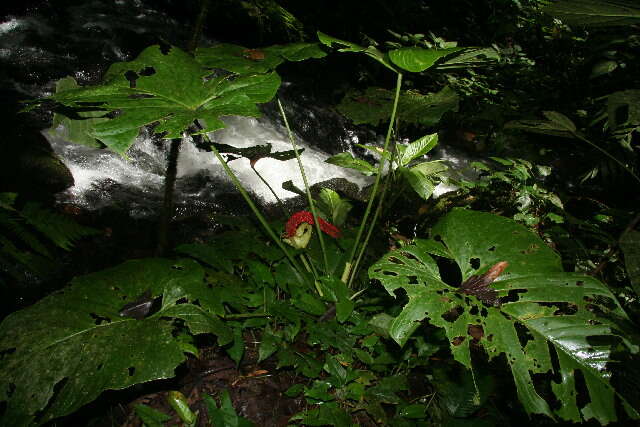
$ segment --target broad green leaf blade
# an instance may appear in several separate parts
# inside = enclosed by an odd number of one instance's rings
[[[348,214],[353,207],[350,202],[341,198],[339,194],[333,190],[328,188],[322,188],[319,194],[318,207],[324,212],[331,223],[339,227],[343,225],[346,220]]]
[[[435,69],[442,70],[448,70],[474,67],[485,66],[499,60],[500,56],[497,49],[493,48],[464,48],[464,50],[452,54],[435,66]]]
[[[358,45],[358,44],[339,39],[328,35],[322,32],[318,31],[317,34],[319,41],[323,44],[331,48],[338,46],[338,51],[343,52],[352,52],[356,53],[365,51],[366,47]]]
[[[501,306],[488,306],[476,298],[477,294],[443,284],[427,252],[418,246],[408,246],[389,253],[369,269],[370,277],[379,280],[391,295],[399,287],[406,291],[409,301],[399,316],[394,319],[389,329],[392,337],[403,345],[419,322],[428,319],[430,323],[444,328],[451,343],[451,350],[456,360],[470,368],[469,340],[478,340],[492,358],[505,353],[514,378],[520,400],[528,412],[555,415],[575,421],[597,418],[603,425],[616,419],[612,403],[616,395],[621,399],[629,415],[634,418],[639,415],[632,408],[635,401],[631,391],[612,388],[608,381],[618,365],[612,352],[626,346],[628,352],[637,352],[637,343],[622,333],[615,319],[628,319],[609,289],[593,277],[563,272],[558,255],[529,230],[509,219],[490,214],[455,208],[433,227],[434,238],[444,243],[461,270],[463,281],[488,271],[490,267],[504,261],[509,263],[508,267],[487,286],[495,290],[503,298]],[[552,371],[561,381],[550,385],[557,399],[567,398],[568,402],[553,412],[533,386],[531,373],[546,373]],[[576,370],[581,370],[591,403],[575,410],[571,403],[577,392],[572,378]],[[550,362],[549,345],[561,361],[557,368]],[[471,335],[471,326],[482,329],[481,339]],[[523,329],[527,331],[527,338],[522,335]]]
[[[572,121],[560,113],[554,112],[544,112],[545,117],[550,120],[519,120],[508,122],[504,128],[521,130],[529,132],[562,137],[569,138],[575,138],[575,134],[576,128]]]
[[[570,25],[575,25],[591,27],[602,26],[623,26],[636,24],[640,22],[640,8],[636,2],[620,0],[561,0],[553,3],[544,8],[545,12],[557,18]]]
[[[78,116],[82,117],[82,120],[73,120],[59,113],[55,113],[53,119],[51,128],[48,132],[50,136],[58,137],[77,144],[93,147],[100,147],[100,143],[96,139],[94,135],[94,129],[96,124],[109,120],[108,118],[104,118],[105,111],[89,111],[87,112],[78,112]],[[79,87],[73,77],[68,76],[56,82],[56,93],[60,93],[68,90],[75,89]]]
[[[318,31],[317,33],[319,41],[323,44],[329,47],[337,47],[339,52],[363,53],[382,64],[393,72],[397,72],[393,65],[389,60],[388,56],[373,46],[366,47],[350,42],[333,37]]]
[[[125,303],[134,300],[147,289],[153,297],[168,295],[178,285],[183,289],[204,287],[202,267],[189,260],[175,262],[161,259],[131,260],[111,269],[74,279],[70,286],[43,299],[31,307],[11,314],[0,325],[0,351],[3,355],[0,371],[0,382],[10,384],[13,391],[3,388],[0,392],[0,400],[6,401],[7,409],[2,419],[2,425],[20,425],[32,423],[34,414],[44,410],[40,423],[71,413],[94,399],[104,390],[125,388],[133,384],[172,377],[176,366],[185,359],[177,340],[173,336],[174,326],[164,315],[163,309],[149,317],[138,320],[120,316],[119,312]]]
[[[273,70],[284,61],[284,58],[276,52],[270,52],[266,49],[252,49],[237,45],[224,43],[211,47],[199,48],[196,50],[195,57],[197,61],[207,68],[219,68],[239,74],[264,73]]]
[[[329,158],[325,162],[336,165],[341,167],[355,169],[367,176],[376,174],[377,170],[374,166],[367,162],[363,160],[354,158],[352,154],[344,152],[346,153],[340,153]]]
[[[438,133],[426,135],[408,144],[402,154],[398,159],[399,166],[407,166],[412,161],[424,155],[433,149],[438,144]]]
[[[453,53],[463,50],[465,48],[455,47],[444,49],[426,49],[418,47],[406,47],[389,51],[388,56],[394,64],[403,69],[412,72],[421,72],[433,66],[437,60]]]
[[[544,111],[543,115],[553,123],[557,125],[559,129],[564,129],[569,132],[574,133],[576,132],[576,127],[574,123],[567,117],[561,113],[553,111]]]
[[[159,46],[152,46],[144,50],[134,61],[115,63],[109,68],[101,85],[67,90],[50,97],[55,101],[68,107],[86,110],[89,105],[100,111],[115,111],[119,113],[115,118],[96,124],[91,134],[113,151],[123,154],[130,147],[142,126],[158,122],[153,132],[164,133],[164,138],[179,138],[199,118],[205,125],[204,131],[212,131],[225,126],[219,118],[228,115],[260,116],[256,103],[268,102],[275,94],[280,84],[280,78],[276,73],[243,75],[233,79],[226,77],[208,79],[210,72],[186,52],[174,47],[165,53]]]
[[[428,126],[432,126],[438,123],[443,114],[449,111],[458,111],[459,98],[455,91],[446,86],[441,91],[424,95],[414,91],[406,91],[401,93],[398,105],[398,118],[403,121]],[[337,107],[338,111],[352,120],[356,124],[368,124],[377,125],[381,122],[389,121],[393,103],[394,93],[387,89],[371,87],[364,92],[352,91],[348,93]]]
[[[430,198],[435,188],[435,184],[431,178],[419,170],[417,169],[413,169],[403,168],[401,170],[403,174],[413,189],[422,199],[427,200]]]
[[[280,54],[286,60],[295,62],[313,58],[319,59],[328,55],[321,47],[320,43],[291,43],[293,44],[271,46],[265,49],[267,52]]]

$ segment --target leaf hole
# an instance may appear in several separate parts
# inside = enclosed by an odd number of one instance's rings
[[[576,284],[576,286],[583,286],[584,284],[584,282],[582,281],[577,281]]]
[[[513,290],[509,290],[508,295],[505,297],[501,298],[501,303],[508,303],[515,302],[519,301],[520,297],[518,296],[521,294],[527,293],[527,290],[523,289],[511,289]]]
[[[480,266],[480,259],[478,258],[471,258],[470,261],[470,265],[474,270],[478,270]]]
[[[492,246],[489,248],[488,249],[489,252],[491,252],[495,251],[496,247],[495,245],[493,246]]]
[[[408,276],[408,283],[411,284],[418,284],[417,276]]]
[[[448,311],[442,314],[441,317],[446,321],[452,323],[456,321],[464,312],[464,310],[461,306],[457,306],[452,308]]]
[[[132,70],[129,70],[124,73],[125,80],[129,81],[130,87],[131,88],[136,88],[136,83],[139,76],[136,72]]]
[[[148,66],[139,71],[139,75],[144,76],[151,76],[155,74],[156,74],[156,70],[152,67],[150,66]]]
[[[129,367],[128,370],[128,374],[130,377],[134,376],[136,369],[135,367]]]
[[[461,345],[464,342],[465,338],[466,337],[460,336],[456,336],[452,341],[452,345],[457,346]]]
[[[94,321],[95,325],[100,325],[104,323],[111,323],[111,319],[107,317],[104,317],[92,312],[93,313],[89,313],[89,315]]]

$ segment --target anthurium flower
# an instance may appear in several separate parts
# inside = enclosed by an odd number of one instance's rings
[[[284,241],[289,244],[298,249],[306,247],[310,239],[313,230],[311,226],[315,224],[312,212],[306,211],[300,211],[295,213],[290,217],[285,226],[285,232],[283,238]],[[336,227],[318,216],[318,219],[321,231],[335,238],[339,238],[341,231]]]

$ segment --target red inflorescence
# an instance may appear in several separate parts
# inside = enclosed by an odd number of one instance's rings
[[[300,224],[305,223],[312,225],[314,224],[313,214],[308,211],[300,211],[293,214],[287,222],[285,228],[285,233],[286,237],[290,237],[294,236]],[[335,226],[318,217],[320,228],[323,232],[335,238],[340,237],[341,231]]]

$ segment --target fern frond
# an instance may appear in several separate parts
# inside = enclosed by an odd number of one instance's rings
[[[24,219],[20,217],[16,213],[9,211],[0,211],[0,226],[2,227],[3,237],[11,237],[19,240],[26,245],[26,247],[46,257],[50,257],[50,253],[45,246],[33,232],[24,226]],[[4,243],[3,245],[3,250],[7,247]]]
[[[27,223],[31,225],[53,242],[52,243],[61,248],[69,251],[77,239],[96,234],[98,230],[81,225],[70,219],[62,215],[43,208],[38,204],[34,202],[28,202],[20,212]]]

